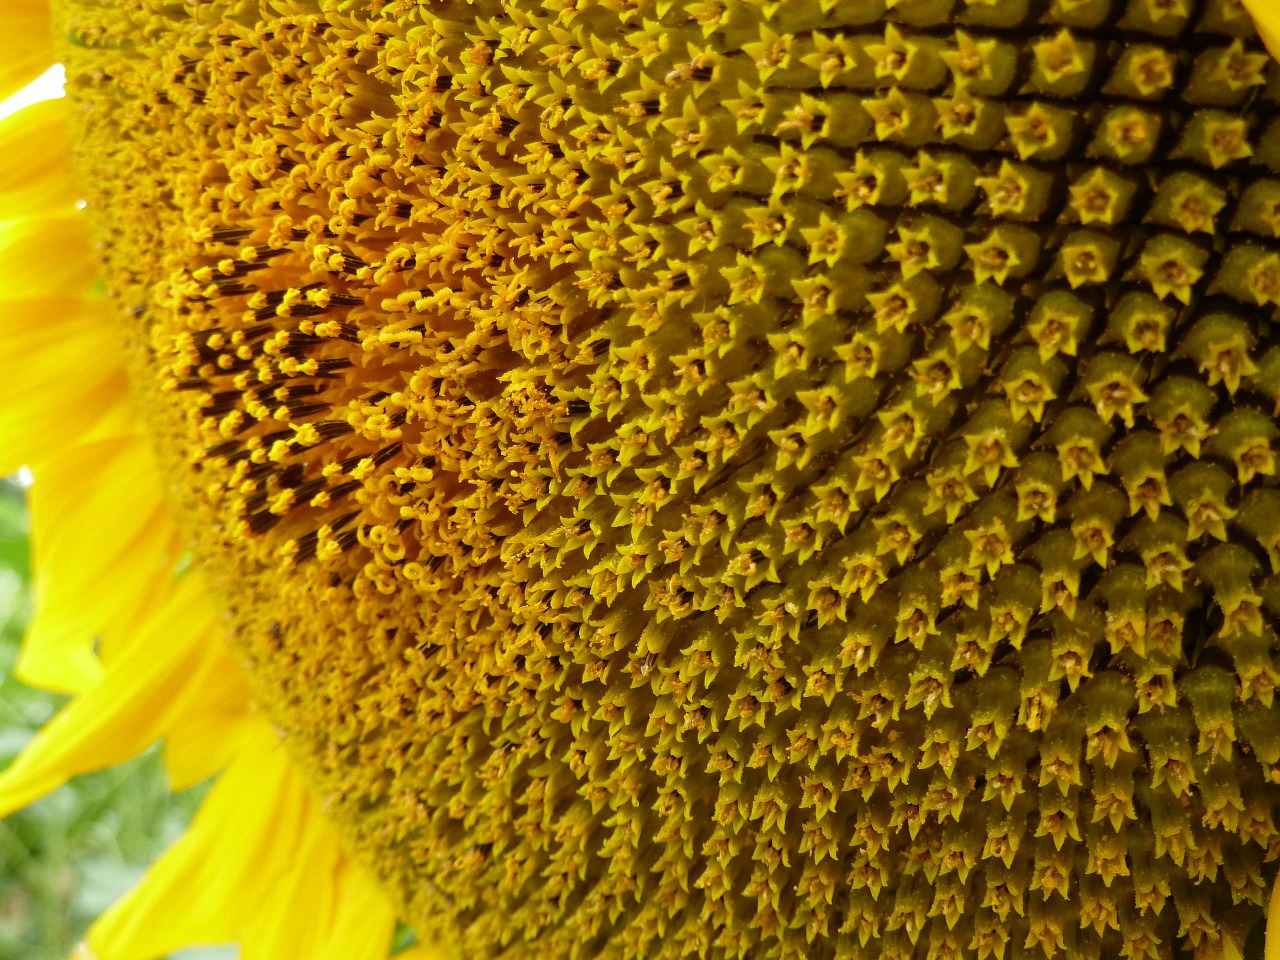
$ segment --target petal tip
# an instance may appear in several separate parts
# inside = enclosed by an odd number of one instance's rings
[[[1242,0],[1244,6],[1253,18],[1261,37],[1274,58],[1280,61],[1280,4],[1275,0]]]

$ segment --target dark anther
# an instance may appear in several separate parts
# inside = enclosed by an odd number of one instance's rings
[[[323,440],[331,440],[354,432],[354,427],[346,421],[331,420],[315,424],[314,428]]]

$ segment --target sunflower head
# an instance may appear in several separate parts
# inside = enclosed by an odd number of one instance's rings
[[[111,9],[67,0],[58,12],[78,124],[79,169],[113,300],[123,315],[133,381],[196,563],[208,572],[254,692],[327,808],[421,934],[461,957],[1238,958],[1260,920],[1277,850],[1280,517],[1274,448],[1280,404],[1280,69],[1263,47],[1277,25],[1234,0],[860,0],[853,2],[264,3],[214,0],[184,12],[146,0]]]

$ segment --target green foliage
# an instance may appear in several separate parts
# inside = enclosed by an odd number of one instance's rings
[[[138,880],[146,866],[180,833],[194,811],[200,790],[171,797],[158,751],[122,766],[80,778],[41,801],[0,822],[0,960],[65,960],[94,917]],[[22,487],[12,481],[0,480],[0,767],[6,766],[61,704],[62,698],[26,687],[11,675],[31,604],[28,535]]]

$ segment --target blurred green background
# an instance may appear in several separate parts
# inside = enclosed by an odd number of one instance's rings
[[[30,807],[0,821],[0,960],[65,960],[94,917],[136,882],[146,867],[186,826],[203,792],[200,788],[174,797],[169,794],[159,752],[154,750],[126,765],[82,777]],[[25,687],[11,675],[30,610],[30,567],[24,489],[15,479],[0,479],[0,768],[6,766],[65,699]],[[181,960],[226,960],[235,956],[233,949],[182,952]]]

